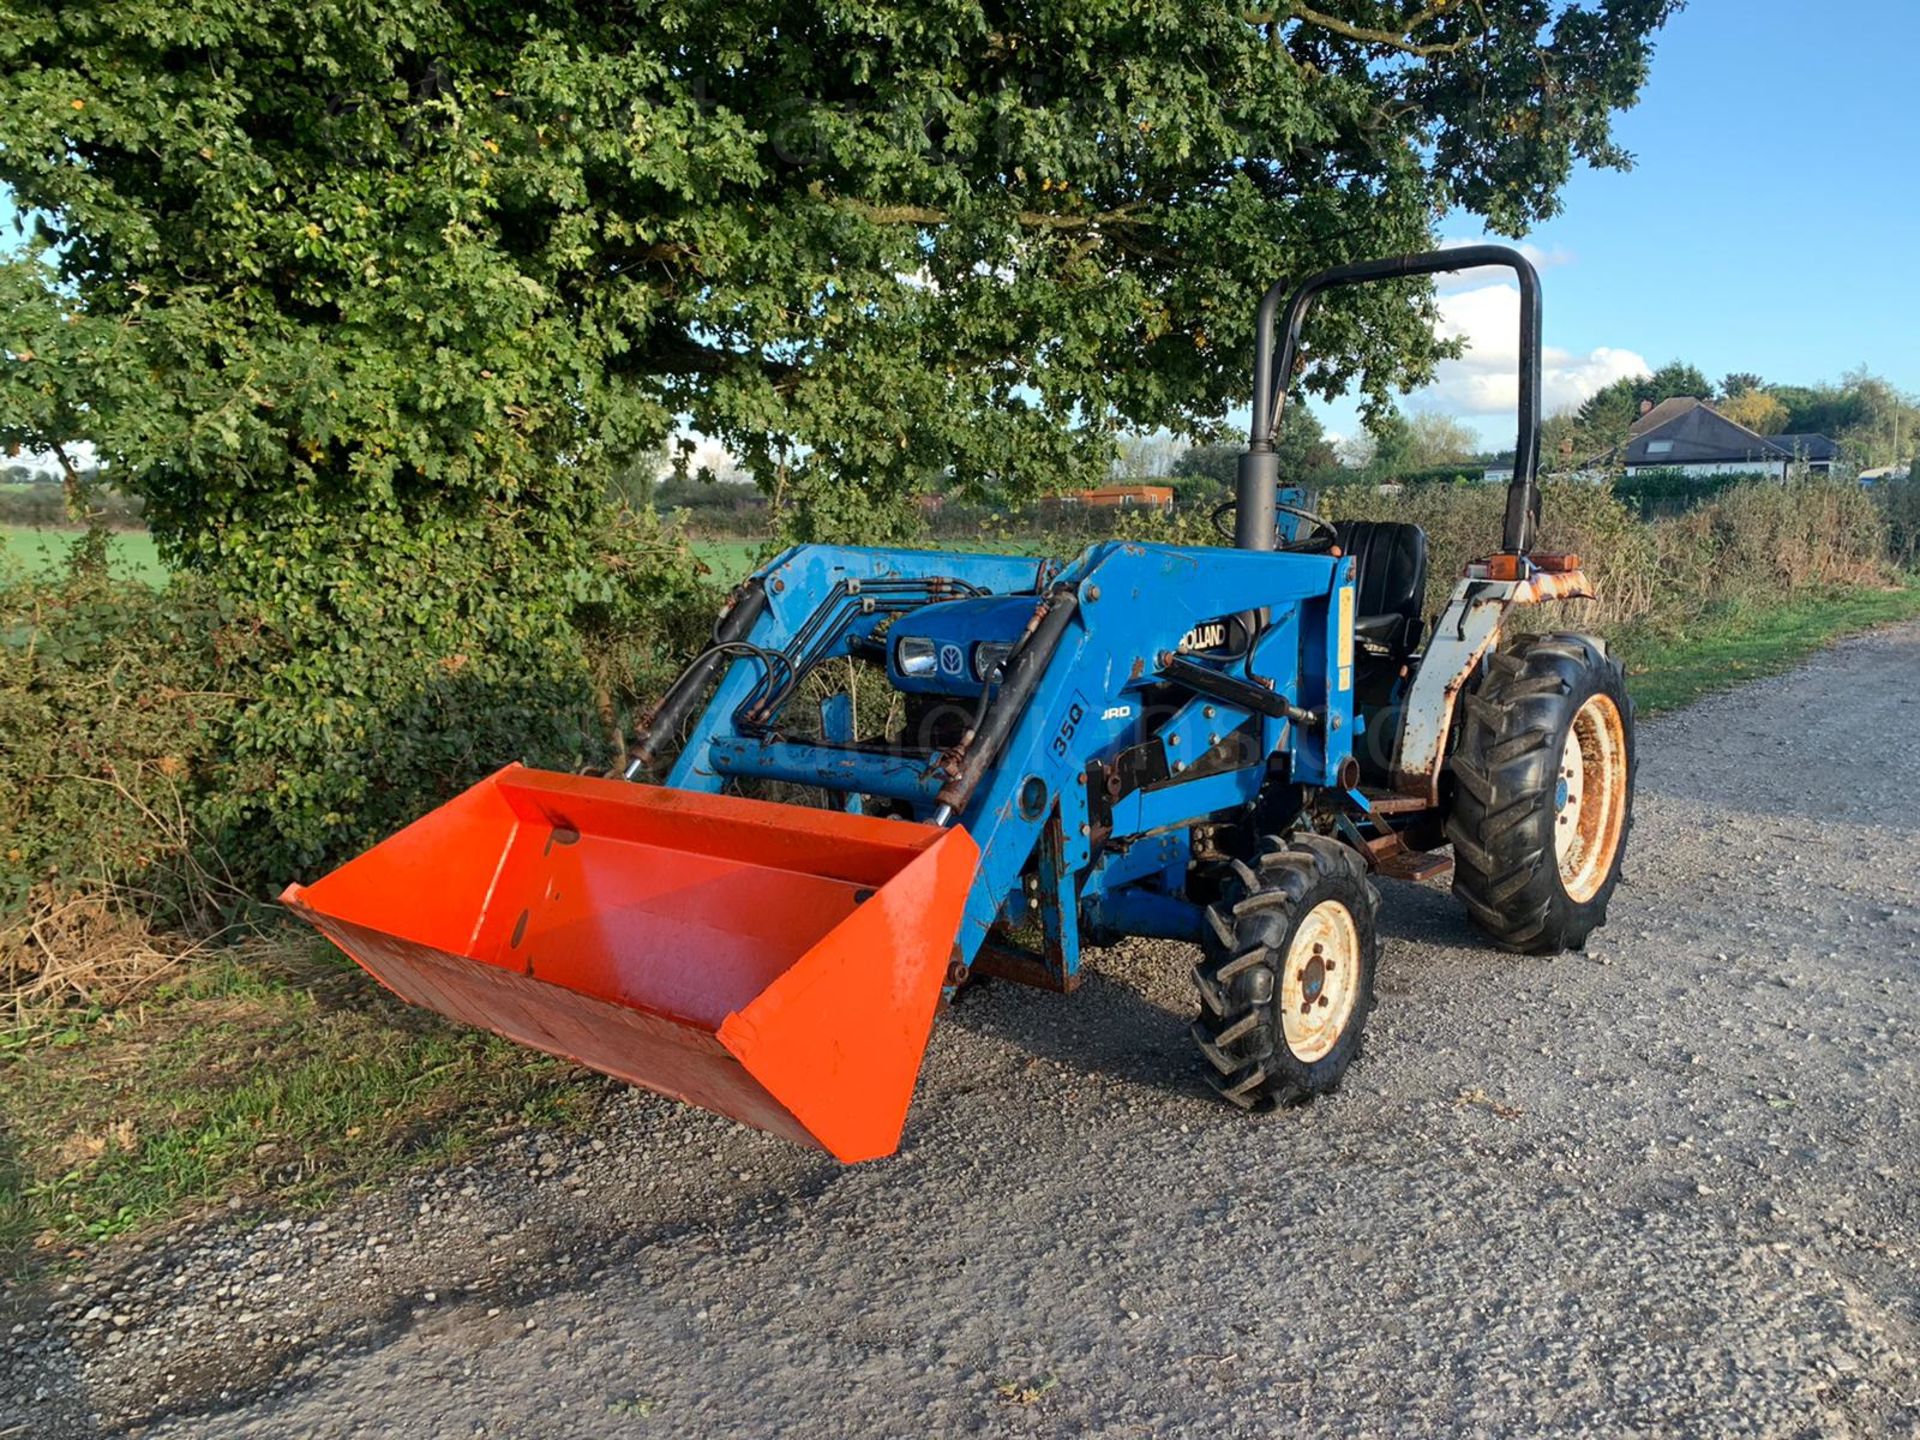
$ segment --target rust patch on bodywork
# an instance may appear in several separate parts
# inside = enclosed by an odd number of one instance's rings
[[[1535,604],[1556,601],[1596,597],[1597,592],[1582,570],[1578,568],[1558,573],[1537,571],[1518,584],[1511,598],[1511,604]]]

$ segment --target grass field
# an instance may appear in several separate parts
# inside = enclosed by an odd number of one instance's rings
[[[732,584],[746,577],[753,569],[757,560],[769,548],[766,542],[750,540],[720,539],[697,539],[692,542],[692,548],[699,559],[710,567],[713,579],[724,584]]]
[[[35,572],[59,567],[79,532],[71,529],[0,525],[0,555]],[[729,585],[743,579],[761,558],[773,551],[769,542],[749,539],[700,539],[690,542],[695,555],[709,567],[713,581]],[[158,582],[166,573],[152,538],[143,531],[116,531],[110,542],[115,563],[135,578]],[[966,551],[988,548],[981,542],[939,541],[928,547]],[[1037,552],[1043,541],[1012,542],[994,547],[1014,553]]]
[[[59,568],[80,532],[63,528],[41,528],[18,525],[0,525],[0,557],[38,573]],[[728,585],[746,576],[765,547],[764,542],[727,539],[693,541],[694,553],[709,566],[715,580]],[[167,573],[152,537],[143,531],[119,531],[112,536],[110,546],[114,564],[132,577],[157,582]]]
[[[38,573],[57,569],[64,561],[80,532],[66,529],[45,529],[15,525],[0,525],[0,557]],[[111,563],[132,577],[157,582],[166,572],[152,537],[144,531],[117,531],[110,538]]]

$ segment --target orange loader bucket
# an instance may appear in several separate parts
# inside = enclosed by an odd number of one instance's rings
[[[289,886],[281,898],[390,989],[437,1012],[855,1162],[887,1155],[897,1147],[979,853],[964,830],[541,771],[511,765],[314,884]]]

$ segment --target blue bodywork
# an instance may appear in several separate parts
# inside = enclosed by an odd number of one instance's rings
[[[1069,563],[1026,557],[817,545],[790,548],[756,573],[767,603],[722,674],[665,783],[714,792],[737,780],[778,781],[826,792],[830,803],[928,823],[936,818],[960,748],[909,732],[884,745],[855,743],[852,700],[839,693],[814,710],[797,699],[800,678],[849,655],[886,667],[895,705],[949,699],[948,735],[967,736],[1002,689],[973,673],[974,645],[1019,643],[1050,593],[1070,591],[1076,604],[991,766],[955,816],[982,849],[948,979],[957,984],[980,957],[1009,954],[1011,935],[1037,926],[1042,943],[1023,952],[1037,983],[1073,987],[1083,940],[1145,934],[1197,939],[1203,910],[1187,893],[1196,824],[1237,823],[1321,800],[1349,807],[1355,722],[1352,679],[1353,561],[1340,556],[1112,541],[1094,544]],[[1306,722],[1242,707],[1169,681],[1161,672],[1185,643],[1183,660],[1282,697],[1312,717]],[[900,675],[894,649],[906,635],[933,641],[937,669],[929,676]]]

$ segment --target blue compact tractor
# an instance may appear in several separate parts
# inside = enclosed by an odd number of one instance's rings
[[[1262,300],[1250,444],[1240,464],[1231,547],[1104,541],[1067,560],[810,544],[785,551],[739,587],[703,652],[659,704],[623,782],[510,768],[288,901],[407,998],[855,1160],[894,1149],[938,1001],[982,973],[1070,993],[1087,947],[1143,934],[1192,942],[1198,1063],[1226,1101],[1257,1112],[1333,1090],[1358,1049],[1381,961],[1375,874],[1421,881],[1447,873],[1472,922],[1497,946],[1537,954],[1581,947],[1607,914],[1630,822],[1634,720],[1620,665],[1596,637],[1509,633],[1515,607],[1592,595],[1575,557],[1536,553],[1540,295],[1533,267],[1512,249],[1484,245],[1338,268]],[[1500,549],[1467,568],[1433,622],[1426,618],[1427,537],[1414,525],[1320,519],[1278,472],[1274,441],[1309,306],[1329,287],[1486,265],[1511,267],[1521,289],[1519,433]]]

